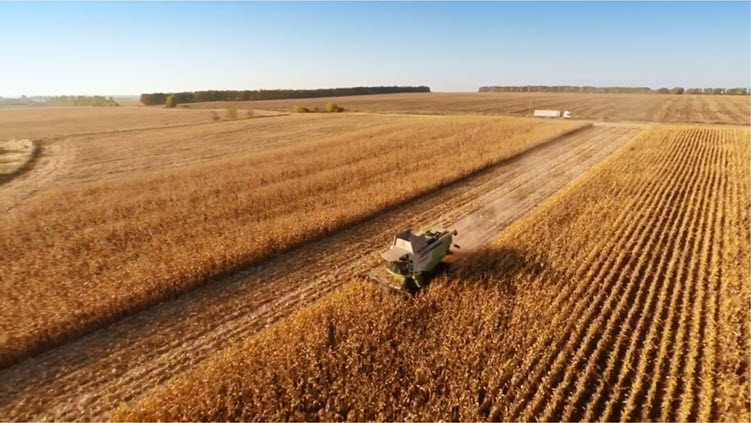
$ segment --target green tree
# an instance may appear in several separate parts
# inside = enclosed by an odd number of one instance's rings
[[[165,107],[169,108],[173,108],[177,106],[175,98],[173,95],[169,95],[166,99],[165,103]]]

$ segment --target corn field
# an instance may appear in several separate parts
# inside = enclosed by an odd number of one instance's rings
[[[749,283],[750,133],[748,129],[671,126],[655,126],[645,131],[522,220],[512,225],[486,250],[460,256],[451,273],[436,278],[428,289],[412,299],[400,298],[357,280],[289,319],[258,334],[117,411],[113,418],[124,420],[350,420],[588,420],[749,421],[749,353],[751,349]]]
[[[0,365],[89,331],[130,312],[178,294],[198,284],[222,276],[363,219],[484,168],[578,127],[581,123],[543,123],[511,118],[466,117],[446,119],[419,118],[406,124],[369,128],[358,132],[330,136],[236,157],[156,172],[140,173],[110,181],[47,192],[28,201],[19,212],[0,219],[0,264],[4,270],[0,277]]]

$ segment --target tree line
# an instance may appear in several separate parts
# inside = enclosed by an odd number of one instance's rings
[[[140,95],[140,101],[145,105],[165,105],[171,96],[170,105],[186,103],[221,101],[246,101],[302,98],[327,97],[396,93],[430,92],[430,88],[426,86],[379,86],[377,87],[361,87],[293,90],[289,89],[259,90],[215,90],[169,93],[145,93]]]
[[[536,86],[485,86],[479,88],[478,92],[554,92],[577,93],[630,93],[683,94],[720,95],[749,95],[749,88],[691,88],[685,89],[681,87],[652,89],[648,87],[605,87],[583,86],[547,86],[540,85]]]
[[[28,97],[24,95],[17,98],[6,98],[0,97],[0,105],[14,105],[18,106],[23,105],[48,104],[66,106],[120,106],[112,97],[96,96],[75,96],[71,95],[55,96],[38,96]]]
[[[63,96],[59,96],[45,97],[45,101],[50,104],[73,106],[101,106],[105,107],[110,106],[120,106],[112,97],[96,96],[79,96],[65,95]]]

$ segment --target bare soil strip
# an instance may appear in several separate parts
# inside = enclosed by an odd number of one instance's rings
[[[465,250],[484,244],[496,233],[620,147],[639,130],[633,128],[598,126],[581,131],[540,147],[479,174],[393,209],[332,236],[309,244],[219,282],[204,286],[174,300],[133,315],[106,328],[0,371],[0,415],[12,420],[83,420],[107,418],[108,413],[123,402],[133,400],[205,359],[279,321],[305,305],[325,295],[358,273],[373,267],[377,254],[395,233],[407,227],[434,225],[457,228],[461,233],[457,240]]]

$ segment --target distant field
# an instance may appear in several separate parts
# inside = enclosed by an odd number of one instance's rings
[[[365,282],[355,281],[287,320],[225,351],[120,410],[115,419],[129,421],[749,421],[749,259],[750,154],[748,129],[667,126],[647,129],[606,160],[526,217],[509,227],[489,249],[467,255],[457,253],[458,266],[411,300],[388,293]]]
[[[193,125],[85,135],[65,136],[44,145],[44,150],[56,155],[65,162],[59,163],[53,178],[46,180],[44,186],[30,186],[34,181],[25,181],[26,191],[38,191],[57,186],[69,186],[77,183],[101,181],[166,170],[243,154],[262,151],[333,135],[343,134],[383,125],[398,125],[410,120],[410,116],[400,117],[380,115],[322,115],[305,116],[295,115],[277,117],[231,120],[208,125]],[[6,203],[12,199],[6,191]],[[147,109],[159,113],[162,109]],[[208,114],[206,110],[200,110],[201,114]]]
[[[195,123],[212,121],[211,112],[206,110],[178,110],[161,108],[133,107],[124,106],[122,107],[36,107],[32,108],[0,109],[0,139],[25,138],[36,139],[62,136],[71,134],[100,132]]]
[[[406,94],[394,94],[327,98],[224,103],[220,102],[190,104],[182,107],[198,108],[203,107],[213,108],[231,104],[237,107],[251,107],[291,112],[297,104],[311,109],[315,107],[323,108],[327,102],[334,102],[348,111],[402,113],[447,114],[463,114],[526,115],[531,102],[531,109],[559,109],[571,111],[573,119],[607,119],[619,121],[631,121],[750,124],[751,97],[722,95],[716,96],[682,95],[533,93],[410,93]]]
[[[177,293],[210,278],[273,255],[436,188],[573,129],[582,123],[494,117],[362,116],[339,115],[293,115],[207,125],[78,137],[52,142],[65,163],[44,173],[41,186],[23,185],[31,176],[0,187],[0,195],[12,190],[38,193],[9,206],[14,209],[0,220],[0,230],[5,236],[0,248],[6,288],[0,295],[0,359],[19,356],[52,340],[58,340],[117,315]]]

